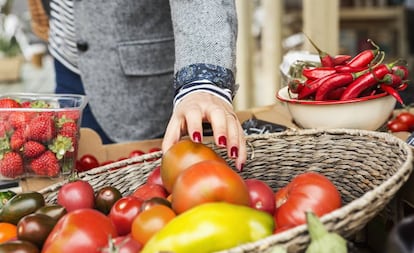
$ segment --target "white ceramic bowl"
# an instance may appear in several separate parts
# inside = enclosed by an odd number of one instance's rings
[[[396,104],[395,98],[385,93],[359,98],[349,101],[322,101],[300,100],[296,99],[292,95],[288,93],[288,87],[286,86],[279,90],[276,96],[279,100],[285,103],[294,121],[299,127],[306,128],[326,129],[339,128],[359,129],[370,130],[376,130],[386,123],[393,111]]]

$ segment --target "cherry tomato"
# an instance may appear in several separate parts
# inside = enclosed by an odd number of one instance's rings
[[[247,186],[249,192],[250,198],[250,206],[255,209],[262,211],[264,211],[272,215],[274,214],[275,210],[275,204],[274,193],[271,187],[266,183],[265,182],[258,179],[246,179],[245,182]]]
[[[188,139],[184,139],[176,143],[168,150],[163,155],[161,159],[161,176],[164,186],[170,194],[176,179],[181,172],[189,167],[189,166],[201,161],[208,160],[215,160],[220,162],[225,163],[225,160],[218,155],[214,150],[205,145],[201,143],[196,143]]]
[[[179,214],[197,205],[208,202],[223,201],[235,204],[249,206],[250,200],[248,189],[242,177],[225,163],[213,160],[206,160],[193,165],[181,172],[176,181],[172,193],[172,206],[174,211]]]
[[[0,252],[9,253],[35,253],[39,253],[40,251],[36,245],[27,241],[17,240],[11,240],[13,241],[9,241],[2,243],[0,243]]]
[[[66,209],[63,206],[59,205],[46,205],[36,210],[35,214],[36,213],[39,213],[44,214],[56,220],[57,221],[67,213]]]
[[[143,201],[155,197],[160,197],[165,198],[169,195],[168,194],[166,190],[163,186],[156,184],[145,183],[137,188],[131,195],[140,199]]]
[[[70,182],[65,184],[59,189],[57,197],[57,203],[65,208],[69,212],[79,209],[86,208],[94,208],[94,203],[95,199],[93,187],[88,182],[81,180],[75,180],[77,181]]]
[[[395,120],[392,120],[387,123],[387,127],[390,132],[398,132],[409,131],[409,126],[405,123],[398,121],[400,120],[393,119]]]
[[[141,150],[133,150],[133,152],[132,150],[128,156],[129,158],[137,156],[140,156],[145,154],[145,152]]]
[[[115,238],[111,239],[111,243],[107,247],[102,250],[102,253],[110,253],[114,252],[121,253],[135,253],[140,252],[141,248],[142,250],[142,245],[131,237],[130,233],[129,235],[125,236],[119,236]]]
[[[306,222],[305,211],[312,211],[319,217],[341,207],[341,197],[339,192],[333,183],[328,178],[321,174],[314,172],[307,172],[297,176],[286,186],[275,193],[275,200],[276,204],[275,219],[277,226],[281,228],[286,227],[288,228],[294,226],[302,224]]]
[[[157,167],[153,169],[149,175],[146,181],[147,183],[152,184],[156,184],[160,185],[164,187],[163,182],[162,184],[161,171],[160,166],[157,166]]]
[[[103,162],[99,165],[102,166],[106,165],[116,162],[113,160],[107,160]]]
[[[19,240],[28,241],[36,245],[41,249],[49,234],[57,223],[57,220],[45,214],[38,213],[34,213],[23,217],[17,224],[17,237]]]
[[[116,229],[119,236],[123,236],[129,234],[131,231],[131,226],[134,219],[141,211],[142,200],[133,196],[125,196],[118,200],[112,207],[108,216],[115,226]]]
[[[148,199],[144,201],[143,202],[141,206],[141,212],[150,208],[154,206],[155,205],[164,205],[172,209],[171,202],[165,198],[158,197],[154,197],[149,199]]]
[[[132,228],[131,233],[132,237],[141,244],[145,244],[154,234],[160,230],[171,220],[176,217],[175,212],[170,208],[164,205],[156,205],[140,213],[134,220],[132,224]]]
[[[161,148],[157,147],[152,147],[154,148],[149,149],[148,153],[158,152],[161,151]],[[150,158],[152,159],[147,159],[147,161],[153,161],[157,159],[158,158]]]
[[[112,186],[107,186],[98,190],[95,197],[95,208],[100,211],[106,215],[109,214],[110,211],[115,202],[119,200],[122,196],[121,192],[116,188]]]
[[[82,167],[83,171],[86,171],[97,167],[100,165],[99,162],[96,157],[90,154],[84,154],[79,160],[81,165],[81,169]]]
[[[408,127],[410,132],[414,130],[414,114],[413,114],[409,112],[402,112],[398,114],[395,119],[399,121],[400,122],[405,123]]]
[[[0,243],[2,243],[17,238],[17,229],[16,225],[10,223],[4,222],[0,222]]]
[[[108,237],[114,238],[118,236],[115,227],[109,218],[97,210],[91,209],[80,209],[69,213],[60,219],[51,232],[43,246],[42,253],[65,253],[82,252],[99,253],[108,243]]]

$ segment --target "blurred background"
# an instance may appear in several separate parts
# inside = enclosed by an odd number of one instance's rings
[[[410,0],[236,0],[239,22],[236,81],[241,85],[235,100],[235,107],[240,110],[277,103],[275,96],[278,89],[283,86],[280,69],[290,52],[315,52],[303,35],[304,33],[311,37],[321,49],[331,54],[347,54],[354,55],[370,46],[366,39],[371,39],[385,51],[387,61],[398,59],[406,59],[413,74],[413,51],[409,48],[412,43],[409,29],[412,25],[410,19]],[[47,20],[39,7],[40,0],[0,0],[0,92],[41,92],[52,93],[54,89],[54,72],[51,58],[48,53],[46,37],[47,31]],[[402,95],[407,104],[414,102],[414,89],[410,86]]]

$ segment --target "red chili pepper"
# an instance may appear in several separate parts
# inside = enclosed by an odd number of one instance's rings
[[[405,105],[400,95],[397,90],[392,87],[392,86],[385,84],[380,84],[380,88],[384,91],[392,96],[404,107],[405,107]]]
[[[353,67],[345,65],[336,65],[338,66],[334,66],[334,69],[339,73],[352,72],[350,73],[355,72],[359,72],[365,70],[367,70],[367,67]]]
[[[401,77],[400,76],[393,73],[387,73],[381,80],[380,82],[384,84],[388,85],[395,88],[396,87],[400,86],[402,83],[403,82]]]
[[[302,90],[305,85],[302,81],[297,79],[293,79],[288,82],[288,87],[289,91],[295,94],[297,94]]]
[[[348,62],[345,64],[348,66],[356,68],[363,67],[367,67],[375,58],[378,54],[380,48],[371,40],[367,40],[376,48],[374,49],[368,49],[363,51],[358,54]]]
[[[312,45],[317,51],[321,62],[321,66],[324,67],[333,67],[334,65],[334,59],[331,55],[326,52],[323,51],[319,48],[317,46],[307,35],[305,35],[308,39],[309,41]]]
[[[360,94],[365,90],[370,87],[377,84],[387,73],[391,73],[391,69],[393,65],[394,64],[380,64],[372,70],[362,75],[356,79],[350,84],[349,84],[347,88],[342,95],[340,99],[341,100],[347,100],[359,97]]]
[[[339,100],[343,92],[345,91],[346,87],[347,86],[341,86],[343,87],[336,88],[328,92],[326,96],[326,100]]]
[[[345,64],[346,62],[352,58],[352,56],[350,55],[335,55],[333,58],[334,65],[336,66]]]
[[[362,72],[354,73],[347,72],[345,73],[337,73],[333,75],[332,75],[317,89],[315,97],[315,100],[320,101],[326,100],[326,97],[329,92],[337,88],[345,86],[349,84],[354,81],[354,80],[366,72]]]
[[[329,78],[331,76],[327,76],[317,79],[314,80],[309,83],[306,83],[299,93],[298,95],[298,99],[306,99],[308,98],[317,91],[318,88],[323,84],[325,80]]]
[[[397,65],[392,67],[392,73],[401,77],[402,80],[407,80],[409,73],[407,66],[399,65]]]
[[[302,75],[308,79],[313,80],[329,75],[336,73],[336,71],[334,68],[330,67],[314,67],[312,68],[304,68],[302,71]]]

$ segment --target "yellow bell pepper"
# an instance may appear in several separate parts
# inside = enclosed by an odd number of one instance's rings
[[[196,252],[201,253],[207,253],[226,249],[257,240],[272,235],[274,228],[274,221],[272,216],[265,212],[259,211],[249,207],[222,202],[214,202],[199,205],[181,214],[172,220],[149,240],[144,247],[141,253],[155,253],[163,251],[178,253]]]

